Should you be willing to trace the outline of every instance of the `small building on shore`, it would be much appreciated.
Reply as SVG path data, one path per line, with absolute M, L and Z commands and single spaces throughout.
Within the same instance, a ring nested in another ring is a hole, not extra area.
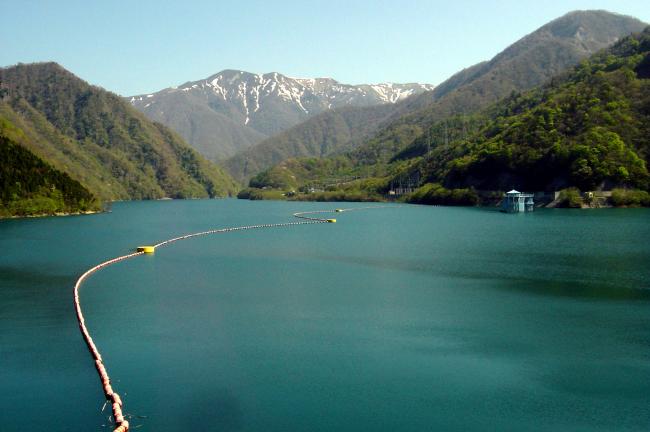
M 529 212 L 534 210 L 534 205 L 533 194 L 527 193 L 522 193 L 514 189 L 504 194 L 501 204 L 501 210 L 506 213 Z

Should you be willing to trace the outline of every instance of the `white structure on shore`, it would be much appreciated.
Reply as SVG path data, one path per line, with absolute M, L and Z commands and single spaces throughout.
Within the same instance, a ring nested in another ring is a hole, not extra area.
M 534 205 L 533 194 L 523 193 L 513 189 L 505 194 L 504 195 L 501 205 L 503 211 L 508 213 L 525 212 L 534 211 Z

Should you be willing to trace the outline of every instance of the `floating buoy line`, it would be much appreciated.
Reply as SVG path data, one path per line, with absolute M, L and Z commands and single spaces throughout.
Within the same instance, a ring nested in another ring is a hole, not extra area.
M 184 235 L 166 240 L 151 246 L 138 246 L 136 252 L 114 258 L 99 264 L 89 269 L 78 278 L 74 287 L 74 304 L 80 331 L 93 359 L 98 374 L 101 381 L 106 401 L 112 408 L 112 418 L 115 425 L 113 432 L 127 432 L 130 426 L 124 415 L 123 408 L 123 402 L 120 396 L 113 388 L 103 359 L 86 326 L 79 299 L 79 291 L 82 284 L 90 275 L 102 269 L 125 260 L 146 254 L 153 254 L 156 248 L 162 247 L 178 241 L 200 236 L 253 229 L 284 227 L 313 224 L 336 223 L 336 219 L 319 217 L 324 214 L 370 209 L 385 208 L 385 206 L 374 206 L 343 209 L 311 211 L 294 213 L 293 216 L 301 221 L 281 223 L 254 225 L 217 229 Z

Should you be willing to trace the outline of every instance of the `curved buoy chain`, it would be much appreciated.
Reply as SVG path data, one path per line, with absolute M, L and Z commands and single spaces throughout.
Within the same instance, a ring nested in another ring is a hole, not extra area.
M 103 363 L 102 357 L 87 329 L 79 300 L 79 290 L 81 285 L 86 278 L 93 273 L 112 264 L 143 254 L 143 252 L 136 252 L 106 261 L 86 271 L 77 281 L 74 287 L 74 302 L 80 330 L 84 339 L 95 362 L 95 366 L 99 375 L 103 388 L 106 399 L 110 401 L 112 405 L 113 417 L 117 426 L 114 432 L 124 432 L 128 431 L 129 425 L 128 421 L 124 419 L 122 411 L 122 402 L 120 396 L 112 389 L 109 376 Z
M 368 206 L 366 207 L 344 208 L 340 209 L 330 210 L 324 210 L 310 211 L 294 213 L 293 215 L 294 217 L 313 221 L 328 222 L 335 222 L 335 219 L 324 219 L 316 217 L 304 216 L 307 215 L 318 214 L 335 213 L 348 212 L 353 211 L 373 209 L 390 208 L 396 208 L 393 206 Z
M 130 423 L 124 418 L 122 407 L 123 403 L 118 393 L 112 388 L 110 379 L 101 355 L 86 326 L 79 299 L 79 291 L 82 284 L 88 276 L 106 267 L 131 258 L 145 254 L 144 250 L 137 252 L 117 257 L 99 264 L 83 273 L 78 279 L 74 287 L 74 303 L 80 330 L 95 363 L 96 369 L 101 380 L 105 396 L 112 406 L 113 417 L 116 427 L 113 432 L 128 432 Z M 385 208 L 387 206 L 374 206 L 343 209 L 299 212 L 292 215 L 303 221 L 282 223 L 253 225 L 210 230 L 181 236 L 166 240 L 154 245 L 153 249 L 171 244 L 178 241 L 200 236 L 253 229 L 284 227 L 300 225 L 327 223 L 336 222 L 336 219 L 326 219 L 308 215 L 312 215 L 369 209 Z

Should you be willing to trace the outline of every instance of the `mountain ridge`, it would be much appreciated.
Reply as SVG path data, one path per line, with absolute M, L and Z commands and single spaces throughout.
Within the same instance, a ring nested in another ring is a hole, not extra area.
M 227 69 L 200 80 L 191 81 L 153 93 L 131 96 L 126 98 L 131 104 L 150 118 L 172 127 L 205 156 L 213 160 L 219 160 L 260 142 L 267 137 L 281 132 L 311 117 L 327 110 L 348 106 L 366 106 L 395 103 L 411 95 L 432 89 L 433 85 L 414 83 L 398 84 L 390 83 L 350 85 L 341 83 L 331 78 L 294 78 L 275 72 L 260 74 L 231 69 Z
M 607 47 L 608 43 L 636 31 L 641 31 L 646 25 L 635 18 L 603 11 L 573 11 L 549 22 L 507 47 L 491 59 L 469 67 L 455 74 L 432 90 L 407 99 L 397 105 L 390 116 L 372 124 L 373 131 L 358 139 L 338 142 L 339 153 L 358 149 L 356 159 L 371 164 L 383 157 L 387 157 L 407 147 L 422 136 L 426 125 L 454 115 L 465 116 L 481 109 L 514 92 L 523 91 L 537 86 L 600 49 Z M 255 147 L 226 161 L 224 165 L 233 176 L 244 182 L 251 174 L 250 170 L 244 174 L 240 171 L 242 166 L 255 166 L 263 170 L 272 167 L 265 161 L 272 160 L 277 164 L 282 160 L 267 155 L 282 153 L 285 159 L 293 157 L 321 157 L 317 154 L 294 153 L 290 143 L 303 137 L 312 137 L 316 140 L 325 133 L 316 130 L 320 126 L 311 119 L 312 126 L 299 125 L 290 130 L 295 134 L 273 136 Z M 337 135 L 340 131 L 329 129 L 327 135 Z M 310 143 L 309 148 L 319 148 L 320 142 Z M 348 112 L 347 117 L 358 113 Z
M 649 119 L 650 105 L 650 26 L 643 31 L 622 39 L 609 49 L 601 51 L 544 85 L 520 95 L 514 95 L 500 101 L 477 117 L 480 127 L 466 138 L 456 139 L 447 146 L 438 146 L 414 159 L 415 163 L 409 170 L 417 171 L 425 182 L 438 182 L 450 188 L 504 189 L 512 185 L 529 190 L 555 190 L 574 186 L 582 190 L 609 189 L 620 187 L 648 190 L 650 183 L 647 168 L 650 161 Z
M 291 199 L 323 200 L 382 200 L 382 194 L 403 194 L 403 201 L 427 204 L 474 205 L 481 201 L 493 203 L 501 197 L 503 191 L 513 189 L 544 192 L 549 197 L 553 191 L 561 190 L 559 206 L 608 205 L 595 194 L 583 194 L 579 191 L 611 191 L 610 204 L 616 206 L 650 205 L 650 75 L 650 25 L 644 31 L 630 35 L 606 50 L 602 50 L 542 85 L 523 93 L 512 94 L 479 112 L 467 117 L 455 116 L 428 125 L 426 142 L 419 140 L 387 161 L 364 166 L 356 164 L 350 154 L 322 159 L 289 159 L 251 179 L 250 188 L 239 195 L 256 199 L 279 196 L 277 190 L 292 191 Z

